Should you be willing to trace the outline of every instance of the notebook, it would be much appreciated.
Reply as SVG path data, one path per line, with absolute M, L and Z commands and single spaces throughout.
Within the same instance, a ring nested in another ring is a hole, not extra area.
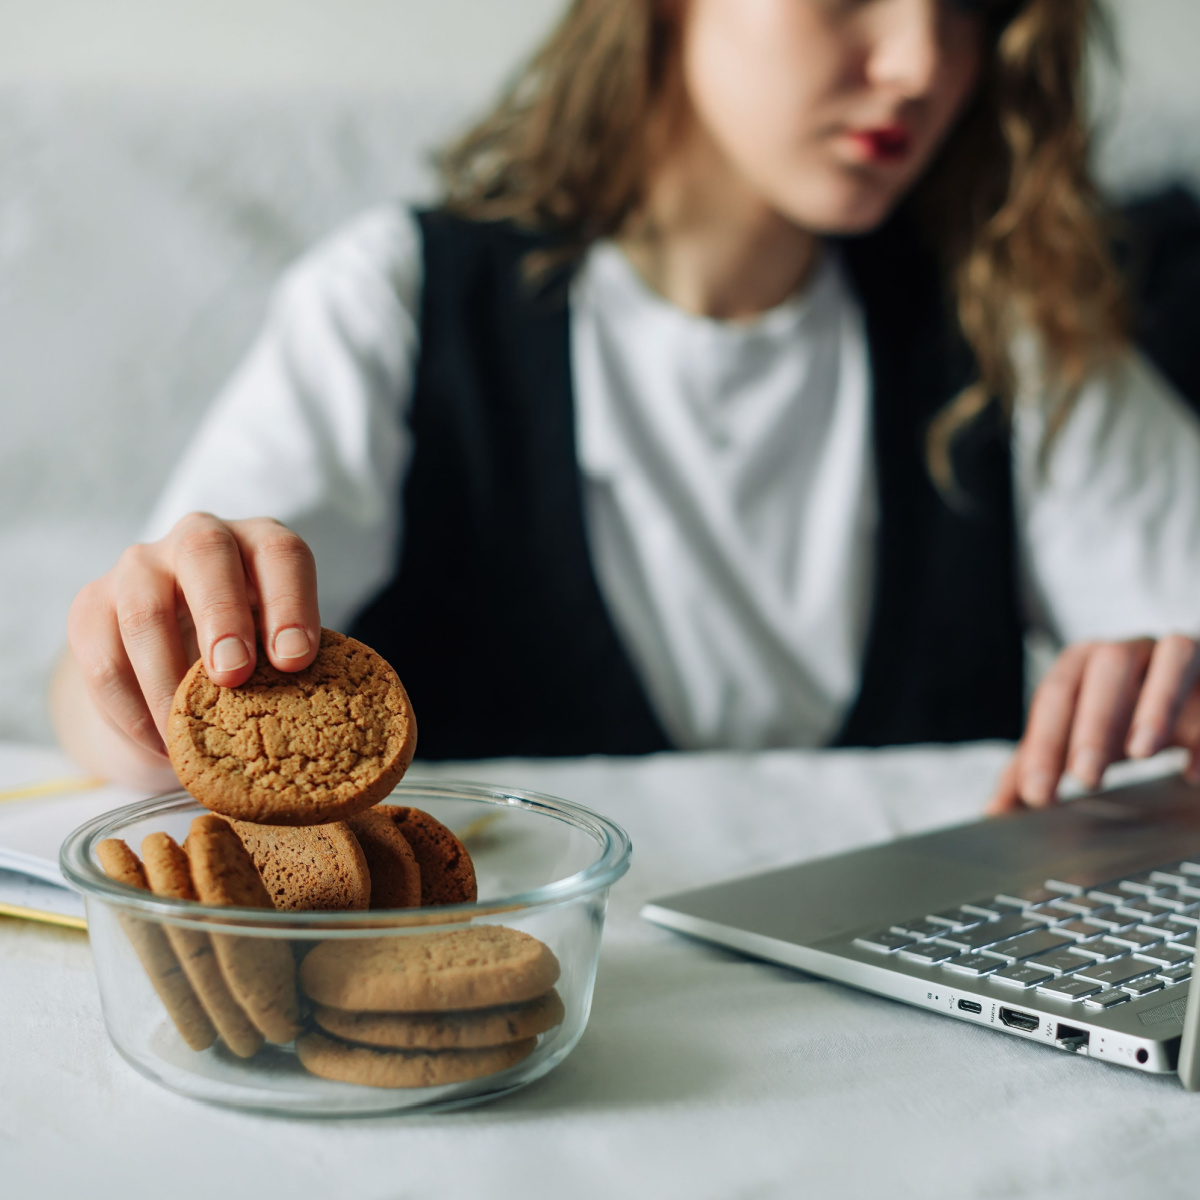
M 60 752 L 47 749 L 8 745 L 2 747 L 0 782 L 0 914 L 80 928 L 86 927 L 82 898 L 66 884 L 58 865 L 58 852 L 63 841 L 75 828 L 99 814 L 141 798 L 142 793 L 89 779 Z

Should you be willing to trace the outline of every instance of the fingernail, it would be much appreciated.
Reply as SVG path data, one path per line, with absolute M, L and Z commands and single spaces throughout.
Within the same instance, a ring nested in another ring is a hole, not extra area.
M 249 655 L 244 643 L 240 638 L 231 635 L 221 639 L 214 644 L 211 653 L 212 666 L 215 671 L 221 673 L 239 670 L 249 662 Z
M 1140 759 L 1152 757 L 1158 750 L 1158 739 L 1153 729 L 1149 727 L 1142 727 L 1134 730 L 1128 744 L 1128 751 L 1131 758 Z
M 1037 806 L 1043 806 L 1049 804 L 1055 792 L 1056 781 L 1051 773 L 1042 771 L 1033 771 L 1026 777 L 1022 791 L 1022 795 L 1027 803 Z
M 297 627 L 289 627 L 279 631 L 274 638 L 273 651 L 275 658 L 281 660 L 291 660 L 300 659 L 308 655 L 311 649 L 311 642 L 308 635 L 304 629 Z
M 1071 772 L 1080 783 L 1089 788 L 1094 788 L 1099 785 L 1106 765 L 1102 757 L 1095 749 L 1085 748 L 1078 751 L 1073 757 L 1071 767 Z

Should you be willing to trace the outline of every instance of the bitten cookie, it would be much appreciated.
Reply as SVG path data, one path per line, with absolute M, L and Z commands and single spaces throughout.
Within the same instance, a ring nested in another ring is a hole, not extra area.
M 389 813 L 397 828 L 412 848 L 421 871 L 421 906 L 428 906 L 474 902 L 477 898 L 476 876 L 471 858 L 460 840 L 444 825 L 422 810 L 408 807 L 382 805 L 380 811 Z
M 350 1045 L 318 1032 L 307 1032 L 297 1039 L 297 1055 L 306 1069 L 323 1078 L 381 1088 L 406 1088 L 429 1087 L 460 1082 L 497 1073 L 515 1065 L 529 1055 L 536 1046 L 536 1037 L 500 1046 L 469 1050 L 423 1051 L 390 1050 Z
M 364 853 L 349 825 L 343 822 L 304 827 L 262 825 L 232 820 L 231 825 L 256 866 L 276 910 L 366 910 L 370 904 L 372 883 Z
M 277 939 L 212 933 L 212 944 L 223 976 L 231 993 L 268 1041 L 281 1044 L 291 1041 L 300 1030 L 294 960 L 289 945 Z M 203 904 L 272 909 L 271 900 L 251 858 L 227 821 L 209 814 L 195 819 L 184 844 L 196 893 Z
M 146 920 L 120 913 L 118 918 L 153 986 L 180 1034 L 191 1049 L 198 1051 L 206 1049 L 216 1040 L 217 1033 L 195 993 L 162 927 Z M 123 840 L 107 839 L 97 846 L 96 854 L 108 878 L 141 890 L 149 890 L 141 862 Z
M 177 688 L 168 722 L 167 745 L 172 765 L 184 786 L 205 807 L 232 818 L 273 825 L 318 825 L 341 819 L 375 805 L 393 790 L 410 763 L 416 746 L 416 722 L 407 694 L 389 664 L 362 643 L 324 629 L 315 663 L 303 671 L 287 674 L 273 668 L 260 648 L 252 677 L 240 688 L 220 688 L 209 680 L 201 660 L 194 664 Z
M 250 1058 L 263 1044 L 263 1037 L 231 994 L 218 965 L 209 935 L 202 932 L 166 926 L 166 935 L 203 1007 L 223 1041 L 236 1056 Z M 183 900 L 197 901 L 187 857 L 182 848 L 166 833 L 152 833 L 142 842 L 142 857 L 146 876 L 153 894 Z
M 498 925 L 483 925 L 451 931 L 376 939 L 355 939 L 322 942 L 304 959 L 300 978 L 307 996 L 321 1004 L 349 1011 L 376 1012 L 434 1012 L 497 1007 L 530 1001 L 550 990 L 559 976 L 559 963 L 550 948 L 526 933 Z
M 399 1049 L 469 1049 L 502 1045 L 534 1037 L 559 1025 L 564 1017 L 564 1007 L 557 990 L 553 990 L 528 1003 L 500 1008 L 448 1013 L 373 1013 L 349 1012 L 320 1005 L 315 1008 L 313 1018 L 322 1029 L 350 1042 Z
M 391 806 L 374 806 L 349 818 L 347 822 L 358 842 L 365 857 L 370 877 L 371 892 L 370 905 L 371 909 L 417 908 L 421 903 L 421 871 L 413 849 L 390 816 Z

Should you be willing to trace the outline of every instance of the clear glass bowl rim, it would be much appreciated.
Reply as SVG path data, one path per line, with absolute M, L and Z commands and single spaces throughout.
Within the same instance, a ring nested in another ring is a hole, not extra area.
M 377 935 L 386 932 L 387 926 L 375 923 L 392 917 L 411 929 L 423 915 L 437 915 L 440 925 L 458 923 L 445 918 L 452 916 L 467 924 L 474 916 L 556 906 L 606 889 L 628 871 L 632 852 L 630 837 L 618 823 L 582 805 L 539 792 L 466 782 L 405 780 L 400 783 L 391 796 L 416 795 L 445 800 L 472 800 L 533 812 L 565 822 L 589 834 L 600 846 L 599 856 L 583 870 L 528 891 L 472 903 L 413 909 L 352 911 L 286 911 L 217 906 L 150 895 L 109 879 L 92 861 L 92 851 L 101 840 L 119 834 L 121 827 L 157 814 L 165 814 L 184 807 L 202 807 L 185 789 L 164 793 L 111 810 L 81 825 L 66 838 L 60 850 L 60 866 L 67 880 L 80 892 L 120 907 L 186 925 L 200 917 L 206 918 L 198 928 L 247 925 L 259 930 L 372 929 Z

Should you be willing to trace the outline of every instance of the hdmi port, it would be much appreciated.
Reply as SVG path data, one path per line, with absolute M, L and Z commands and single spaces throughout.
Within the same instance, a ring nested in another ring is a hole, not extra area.
M 1003 1025 L 1026 1032 L 1035 1033 L 1039 1026 L 1039 1018 L 1033 1015 L 1004 1007 L 1001 1007 L 999 1011 L 1000 1020 Z

